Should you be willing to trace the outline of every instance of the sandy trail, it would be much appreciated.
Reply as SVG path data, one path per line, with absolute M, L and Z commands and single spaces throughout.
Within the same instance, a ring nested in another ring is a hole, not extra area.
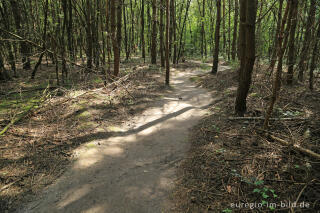
M 204 89 L 195 87 L 188 79 L 192 76 L 200 73 L 187 71 L 173 73 L 171 83 L 173 90 L 160 100 L 155 102 L 144 112 L 126 123 L 110 137 L 100 131 L 92 135 L 90 142 L 98 145 L 82 148 L 76 160 L 58 181 L 46 189 L 37 200 L 30 203 L 23 209 L 17 212 L 27 212 L 52 213 L 56 212 L 71 213 L 148 213 L 169 212 L 171 207 L 170 196 L 176 176 L 176 169 L 179 162 L 184 156 L 189 146 L 187 138 L 190 130 L 206 112 L 207 108 L 213 100 L 210 93 Z

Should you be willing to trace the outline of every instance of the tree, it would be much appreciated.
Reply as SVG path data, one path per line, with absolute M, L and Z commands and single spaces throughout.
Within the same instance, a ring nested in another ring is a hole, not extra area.
M 268 126 L 270 117 L 277 99 L 281 86 L 281 77 L 282 73 L 283 57 L 287 44 L 288 40 L 288 37 L 291 25 L 291 21 L 294 14 L 294 7 L 291 6 L 294 0 L 292 0 L 288 2 L 285 13 L 283 17 L 281 27 L 279 33 L 279 39 L 277 52 L 278 56 L 278 61 L 276 73 L 274 75 L 272 89 L 272 94 L 270 102 L 268 107 L 266 113 L 264 124 L 264 128 L 265 130 Z M 286 30 L 284 30 L 285 28 L 285 24 L 286 26 Z
M 157 0 L 152 0 L 152 33 L 151 50 L 151 62 L 152 64 L 156 64 L 157 60 Z
M 308 15 L 307 23 L 304 38 L 303 47 L 301 52 L 300 59 L 298 66 L 298 72 L 299 70 L 298 77 L 299 81 L 301 81 L 302 83 L 303 79 L 304 71 L 306 70 L 308 62 L 308 57 L 310 46 L 311 31 L 315 21 L 315 14 L 317 3 L 316 5 L 316 0 L 310 0 L 310 7 Z
M 232 60 L 235 60 L 236 56 L 236 49 L 237 43 L 236 45 L 237 40 L 238 28 L 238 18 L 239 4 L 238 0 L 234 0 L 235 4 L 235 7 L 234 22 L 233 39 L 232 44 Z
M 111 35 L 113 47 L 114 57 L 114 76 L 117 76 L 119 72 L 120 64 L 120 50 L 118 42 L 120 40 L 116 39 L 119 37 L 116 34 L 117 25 L 116 24 L 116 5 L 118 1 L 114 0 L 111 0 L 110 3 L 110 9 L 111 15 L 110 13 L 111 31 Z
M 241 48 L 245 47 L 245 51 L 241 49 L 241 63 L 239 73 L 239 81 L 235 105 L 235 111 L 238 116 L 243 116 L 247 108 L 246 104 L 246 100 L 249 90 L 251 83 L 252 72 L 255 60 L 255 42 L 251 42 L 255 40 L 255 33 L 256 11 L 256 1 L 250 0 L 240 0 L 240 19 L 241 23 L 240 28 L 240 32 L 244 34 L 240 36 L 242 45 Z
M 292 15 L 291 22 L 289 39 L 288 48 L 288 65 L 287 80 L 287 84 L 291 85 L 293 81 L 293 70 L 295 62 L 295 35 L 297 23 L 298 2 L 297 0 L 293 0 L 292 3 Z
M 309 89 L 312 91 L 314 87 L 313 85 L 314 73 L 315 67 L 316 69 L 317 62 L 319 58 L 319 48 L 318 48 L 320 40 L 320 18 L 319 16 L 318 23 L 318 27 L 313 44 L 313 49 L 311 61 L 310 65 L 309 80 Z
M 169 85 L 170 81 L 170 70 L 169 53 L 169 40 L 170 18 L 170 0 L 166 0 L 166 81 L 165 79 L 166 85 Z
M 220 36 L 220 32 L 221 14 L 221 0 L 217 0 L 217 5 L 216 3 L 217 9 L 216 23 L 215 36 L 215 44 L 213 60 L 212 73 L 215 74 L 216 74 L 218 70 L 219 54 L 219 50 Z

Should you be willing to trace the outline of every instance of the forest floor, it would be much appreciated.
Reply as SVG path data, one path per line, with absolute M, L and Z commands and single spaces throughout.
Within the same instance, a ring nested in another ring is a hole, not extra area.
M 270 136 L 272 135 L 291 143 L 295 143 L 316 153 L 320 153 L 319 145 L 320 141 L 320 83 L 318 78 L 316 91 L 309 92 L 307 85 L 296 83 L 291 87 L 283 84 L 279 100 L 276 105 L 273 117 L 278 118 L 287 118 L 287 120 L 272 121 L 267 132 L 262 131 L 263 120 L 230 119 L 234 116 L 234 104 L 237 86 L 237 75 L 234 69 L 219 73 L 215 76 L 208 74 L 203 74 L 193 78 L 199 87 L 205 88 L 214 93 L 214 96 L 222 96 L 210 109 L 210 113 L 200 121 L 190 134 L 191 146 L 187 156 L 179 168 L 179 176 L 174 194 L 176 201 L 176 212 L 286 212 L 319 212 L 320 206 L 320 164 L 319 159 L 315 159 L 288 146 L 284 146 Z M 262 66 L 254 70 L 252 87 L 247 101 L 248 111 L 244 117 L 263 117 L 271 96 L 271 86 L 270 78 L 264 74 L 267 66 Z
M 320 185 L 320 165 L 316 160 L 282 145 L 270 138 L 270 133 L 289 142 L 293 141 L 319 154 L 320 130 L 320 104 L 319 80 L 316 84 L 317 91 L 309 92 L 302 83 L 291 87 L 284 86 L 273 116 L 290 120 L 272 121 L 268 134 L 261 131 L 263 120 L 231 120 L 237 86 L 236 71 L 225 63 L 220 64 L 219 72 L 215 76 L 210 74 L 211 61 L 203 62 L 192 60 L 173 67 L 171 87 L 164 87 L 164 71 L 156 66 L 141 65 L 141 61 L 133 60 L 122 64 L 123 76 L 130 76 L 119 84 L 104 88 L 101 78 L 90 75 L 78 80 L 86 83 L 79 87 L 71 81 L 67 87 L 52 88 L 44 103 L 32 109 L 28 116 L 9 129 L 5 136 L 0 138 L 0 212 L 9 212 L 87 212 L 261 212 L 271 210 L 265 207 L 249 209 L 238 205 L 247 203 L 280 204 L 288 201 L 309 204 L 308 208 L 294 208 L 295 212 L 314 212 L 319 207 Z M 31 82 L 25 80 L 29 73 L 23 78 L 2 87 L 0 93 L 2 100 L 0 104 L 0 127 L 4 127 L 16 115 L 39 101 L 48 82 L 42 79 L 55 79 L 47 73 L 54 73 L 54 67 L 49 65 L 41 70 L 35 81 Z M 263 115 L 271 94 L 270 79 L 263 74 L 265 67 L 261 66 L 254 71 L 253 85 L 248 98 L 248 112 L 245 117 L 259 117 Z M 287 212 L 291 209 L 286 205 L 275 209 Z M 32 201 L 22 208 L 21 204 Z
M 163 71 L 156 66 L 140 66 L 134 62 L 126 65 L 128 67 L 135 67 L 132 72 L 122 73 L 123 77 L 127 75 L 131 76 L 119 85 L 104 88 L 102 82 L 95 78 L 87 79 L 88 83 L 80 88 L 60 88 L 39 107 L 32 110 L 28 117 L 15 124 L 1 139 L 1 168 L 0 172 L 1 182 L 0 188 L 1 204 L 1 211 L 8 212 L 17 211 L 46 212 L 105 212 L 107 208 L 109 212 L 147 212 L 151 209 L 164 209 L 169 207 L 168 195 L 173 186 L 176 167 L 188 149 L 187 136 L 190 127 L 194 126 L 205 112 L 212 99 L 210 94 L 204 89 L 196 88 L 191 81 L 195 75 L 208 71 L 209 66 L 197 63 L 185 63 L 172 68 L 172 87 L 164 87 Z M 7 112 L 2 114 L 2 126 L 4 126 L 19 112 L 25 110 L 25 104 L 39 96 L 25 94 L 40 88 L 39 97 L 45 86 L 42 79 L 52 79 L 46 75 L 52 67 L 42 69 L 35 82 L 15 82 L 10 93 L 2 103 Z M 37 199 L 22 210 L 20 204 Z M 24 86 L 21 92 L 15 92 L 14 88 L 19 88 L 28 83 L 34 87 Z M 6 85 L 2 88 L 4 94 L 8 94 Z M 56 182 L 43 193 L 44 188 L 54 182 Z

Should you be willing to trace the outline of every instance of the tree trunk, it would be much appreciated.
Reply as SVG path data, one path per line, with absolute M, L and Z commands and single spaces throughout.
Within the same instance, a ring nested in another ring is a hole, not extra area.
M 247 107 L 246 106 L 246 99 L 250 88 L 253 68 L 255 60 L 255 41 L 255 33 L 256 11 L 256 1 L 250 0 L 240 0 L 240 15 L 241 13 L 240 20 L 241 20 L 240 31 L 243 32 L 244 30 L 244 37 L 240 38 L 245 41 L 241 42 L 245 44 L 245 50 L 241 56 L 241 66 L 239 72 L 239 82 L 236 99 L 235 106 L 235 111 L 238 116 L 242 117 L 246 111 Z
M 159 0 L 161 1 L 160 6 L 160 31 L 159 29 L 160 36 L 160 53 L 161 67 L 165 67 L 165 63 L 164 50 L 164 19 L 163 21 L 164 17 L 164 0 Z
M 166 85 L 169 85 L 170 81 L 170 70 L 169 53 L 169 37 L 170 31 L 169 33 L 170 25 L 170 0 L 166 0 L 166 81 L 165 79 Z
M 305 33 L 304 38 L 303 47 L 301 52 L 300 59 L 298 66 L 298 71 L 299 71 L 298 75 L 298 79 L 301 83 L 303 80 L 304 71 L 307 69 L 309 51 L 310 47 L 311 34 L 315 19 L 316 3 L 317 5 L 316 0 L 311 0 L 310 5 Z
M 279 40 L 281 24 L 282 14 L 283 0 L 280 0 L 279 2 L 278 17 L 276 31 L 276 33 L 274 37 L 274 46 L 270 65 L 268 69 L 270 73 L 273 73 L 274 67 L 277 59 L 277 55 L 279 46 Z
M 232 60 L 235 60 L 236 56 L 236 55 L 237 49 L 236 51 L 237 43 L 236 45 L 237 40 L 238 28 L 237 30 L 238 26 L 238 21 L 239 5 L 238 0 L 233 0 L 235 1 L 235 5 L 234 22 L 234 29 L 233 34 L 232 51 Z
M 287 80 L 287 84 L 290 85 L 292 84 L 293 80 L 293 70 L 295 62 L 295 35 L 297 23 L 298 2 L 297 0 L 296 0 L 292 0 L 292 8 L 293 12 L 292 13 L 292 17 L 290 31 L 288 47 L 289 47 L 288 52 L 288 65 Z
M 144 31 L 144 0 L 142 0 L 141 3 L 141 30 L 140 35 L 141 43 L 142 57 L 144 60 L 145 63 L 145 46 Z
M 319 16 L 318 22 L 318 26 L 317 33 L 314 40 L 313 51 L 311 60 L 309 76 L 309 88 L 312 92 L 313 88 L 313 85 L 314 71 L 316 67 L 318 59 L 319 59 L 319 52 L 318 47 L 320 39 L 320 18 Z
M 48 0 L 46 0 L 45 5 L 44 23 L 44 30 L 42 40 L 43 38 L 43 46 L 42 51 L 44 51 L 40 54 L 37 64 L 35 66 L 31 76 L 31 79 L 34 79 L 35 77 L 35 75 L 39 66 L 41 65 L 42 59 L 46 49 L 46 43 L 47 31 L 47 27 L 48 11 Z
M 117 36 L 116 35 L 116 31 L 117 27 L 116 22 L 116 4 L 119 4 L 119 2 L 115 0 L 111 0 L 110 9 L 110 14 L 111 30 L 111 34 L 113 47 L 114 57 L 114 76 L 117 76 L 119 72 L 120 60 L 120 53 Z
M 291 19 L 293 12 L 291 5 L 293 0 L 292 0 L 288 2 L 279 33 L 279 38 L 278 47 L 277 52 L 278 50 L 278 63 L 276 72 L 274 75 L 272 90 L 272 94 L 270 103 L 268 109 L 267 108 L 264 124 L 264 129 L 267 129 L 272 112 L 275 104 L 278 97 L 278 92 L 280 91 L 281 85 L 282 65 L 283 61 L 283 57 L 287 44 L 288 36 L 290 29 L 291 23 Z M 284 29 L 287 22 L 287 26 L 285 32 Z M 288 17 L 289 10 L 290 12 L 289 16 Z
M 221 0 L 217 0 L 216 4 L 217 8 L 216 26 L 215 33 L 215 46 L 213 59 L 212 74 L 216 74 L 218 70 L 219 52 L 220 33 L 221 13 Z
M 151 62 L 152 64 L 156 64 L 157 62 L 157 0 L 152 0 L 152 34 L 151 51 Z

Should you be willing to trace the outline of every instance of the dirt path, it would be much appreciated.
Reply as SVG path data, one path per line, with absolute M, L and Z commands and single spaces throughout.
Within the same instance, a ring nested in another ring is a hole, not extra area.
M 112 138 L 98 130 L 93 135 L 89 145 L 83 147 L 78 151 L 78 157 L 65 174 L 42 194 L 39 199 L 31 203 L 24 209 L 17 212 L 28 212 L 51 213 L 55 212 L 120 213 L 168 212 L 171 206 L 169 199 L 175 177 L 176 167 L 188 149 L 188 143 L 187 139 L 189 130 L 205 114 L 208 107 L 213 100 L 210 93 L 204 89 L 195 87 L 189 80 L 190 77 L 199 73 L 189 71 L 184 73 L 178 72 L 173 74 L 171 84 L 173 88 L 170 92 L 140 115 L 132 119 L 120 128 L 114 130 Z

